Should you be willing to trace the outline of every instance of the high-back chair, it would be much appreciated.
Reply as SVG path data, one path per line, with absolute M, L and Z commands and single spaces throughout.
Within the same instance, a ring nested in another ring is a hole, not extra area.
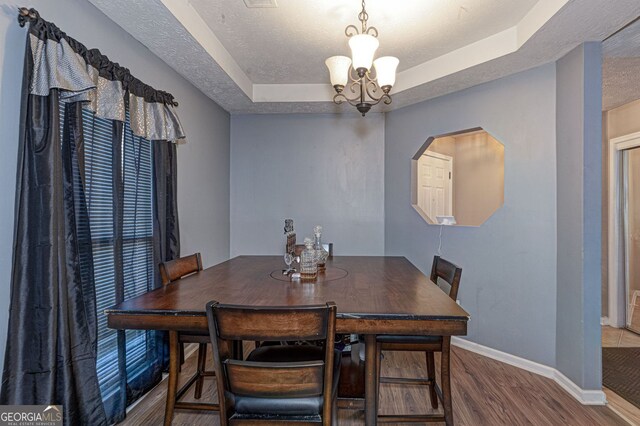
M 205 370 L 207 347 L 209 340 L 208 333 L 178 332 L 178 338 L 179 344 L 177 349 L 179 353 L 170 354 L 173 356 L 179 356 L 181 365 L 184 361 L 184 344 L 193 343 L 198 343 L 198 354 L 197 371 L 174 395 L 171 391 L 167 393 L 167 404 L 171 403 L 175 408 L 188 409 L 209 409 L 215 406 L 206 406 L 202 404 L 185 403 L 179 402 L 180 399 L 193 384 L 195 382 L 195 389 L 194 396 L 197 400 L 201 398 L 203 387 L 205 377 L 214 376 L 214 372 Z M 161 279 L 163 286 L 167 286 L 179 279 L 198 272 L 202 271 L 203 267 L 200 253 L 195 254 L 162 263 L 159 266 Z
M 196 253 L 189 256 L 186 256 L 166 262 L 160 263 L 159 267 L 162 285 L 166 286 L 175 281 L 181 278 L 203 270 L 203 267 L 200 253 Z
M 381 351 L 418 351 L 426 353 L 427 378 L 414 378 L 380 377 L 380 362 L 378 362 L 378 396 L 380 383 L 389 383 L 417 385 L 425 385 L 429 387 L 429 394 L 431 405 L 434 409 L 438 409 L 438 399 L 440 398 L 444 411 L 444 419 L 447 425 L 453 425 L 453 417 L 451 395 L 451 385 L 449 355 L 450 349 L 450 336 L 418 336 L 396 335 L 380 335 L 377 339 L 377 359 L 381 360 Z M 454 264 L 438 256 L 434 256 L 430 278 L 433 283 L 439 287 L 455 301 L 458 293 L 462 269 Z M 397 423 L 405 421 L 433 421 L 433 415 L 390 415 L 378 416 L 378 421 L 382 423 Z M 446 357 L 442 356 L 441 369 L 441 388 L 436 381 L 434 352 L 446 352 Z
M 212 300 L 206 306 L 211 340 L 213 344 L 214 360 L 220 405 L 220 422 L 222 426 L 264 423 L 279 424 L 303 424 L 318 423 L 330 426 L 334 420 L 340 367 L 340 356 L 334 349 L 336 306 L 333 302 L 318 306 L 282 307 L 260 307 L 224 305 Z M 304 340 L 321 342 L 321 346 L 290 346 L 286 345 L 262 346 L 251 352 L 246 360 L 233 358 L 235 341 L 252 340 L 266 342 Z

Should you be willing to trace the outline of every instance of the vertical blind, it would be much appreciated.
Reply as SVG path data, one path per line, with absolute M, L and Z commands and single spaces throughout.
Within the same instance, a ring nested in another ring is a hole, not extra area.
M 108 328 L 104 310 L 124 300 L 140 295 L 152 289 L 154 280 L 153 249 L 153 183 L 151 142 L 133 134 L 129 125 L 129 116 L 124 124 L 96 117 L 91 111 L 82 110 L 82 127 L 84 143 L 84 188 L 89 223 L 77 222 L 78 229 L 90 230 L 93 265 L 83 265 L 82 269 L 88 273 L 93 269 L 98 323 L 97 369 L 100 388 L 107 415 L 113 421 L 121 420 L 124 414 L 124 408 L 140 396 L 161 377 L 163 358 L 163 340 L 157 332 L 140 330 L 120 331 Z M 81 182 L 81 175 L 77 169 L 74 178 Z

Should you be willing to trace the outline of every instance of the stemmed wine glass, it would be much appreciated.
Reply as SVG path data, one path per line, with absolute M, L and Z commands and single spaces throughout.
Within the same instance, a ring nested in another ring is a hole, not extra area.
M 283 275 L 289 275 L 290 273 L 296 271 L 292 268 L 291 267 L 292 262 L 293 264 L 294 256 L 290 253 L 285 253 L 284 257 L 284 261 L 287 266 L 287 270 L 283 270 Z

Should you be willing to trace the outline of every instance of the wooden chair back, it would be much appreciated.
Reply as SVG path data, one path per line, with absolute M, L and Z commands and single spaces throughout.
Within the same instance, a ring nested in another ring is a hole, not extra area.
M 167 285 L 174 281 L 183 277 L 203 270 L 203 267 L 200 253 L 195 253 L 195 254 L 164 262 L 159 265 L 160 273 L 163 286 Z
M 215 371 L 218 378 L 218 395 L 220 399 L 221 420 L 228 419 L 229 404 L 226 397 L 229 393 L 242 396 L 270 398 L 323 397 L 323 418 L 331 419 L 333 375 L 336 304 L 331 302 L 324 305 L 289 307 L 258 307 L 226 305 L 213 301 L 208 303 L 206 308 L 210 335 L 213 346 Z M 242 340 L 269 341 L 305 340 L 324 341 L 324 359 L 315 361 L 293 362 L 257 362 L 233 359 L 233 342 Z
M 433 261 L 431 274 L 430 278 L 432 282 L 438 286 L 449 295 L 449 297 L 455 301 L 457 298 L 459 288 L 462 269 L 456 265 L 436 255 Z

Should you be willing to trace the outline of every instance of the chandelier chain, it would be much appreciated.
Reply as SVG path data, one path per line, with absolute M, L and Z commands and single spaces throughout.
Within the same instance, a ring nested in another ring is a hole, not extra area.
M 367 30 L 368 13 L 366 12 L 365 1 L 366 0 L 362 0 L 362 9 L 358 16 L 358 18 L 361 22 L 362 31 L 361 34 L 365 34 Z

